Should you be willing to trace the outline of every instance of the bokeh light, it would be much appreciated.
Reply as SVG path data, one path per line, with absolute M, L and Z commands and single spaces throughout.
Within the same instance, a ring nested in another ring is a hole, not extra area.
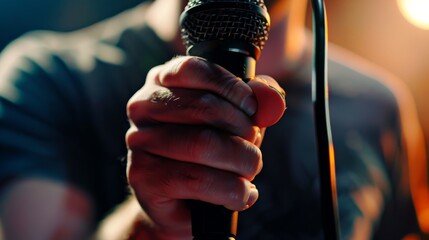
M 429 0 L 397 0 L 400 10 L 406 19 L 411 23 L 417 27 L 424 29 L 429 30 Z

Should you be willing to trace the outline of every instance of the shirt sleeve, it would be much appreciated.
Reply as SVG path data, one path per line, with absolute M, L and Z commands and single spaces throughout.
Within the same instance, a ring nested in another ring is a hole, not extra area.
M 15 179 L 37 177 L 47 178 L 75 185 L 89 194 L 97 204 L 100 216 L 122 200 L 126 194 L 125 163 L 126 149 L 124 139 L 125 133 L 129 125 L 126 115 L 126 102 L 143 85 L 147 73 L 153 66 L 161 64 L 170 59 L 173 55 L 170 49 L 144 22 L 135 20 L 136 14 L 144 14 L 144 5 L 87 29 L 71 33 L 33 32 L 12 43 L 0 56 L 0 185 L 2 189 Z

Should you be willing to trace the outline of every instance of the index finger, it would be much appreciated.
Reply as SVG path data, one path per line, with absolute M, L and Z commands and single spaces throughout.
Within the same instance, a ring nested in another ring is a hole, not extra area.
M 167 63 L 165 68 L 159 73 L 157 80 L 159 84 L 166 87 L 189 88 L 207 90 L 216 93 L 229 101 L 234 105 L 239 108 L 250 116 L 256 112 L 257 108 L 257 102 L 252 90 L 246 83 L 239 78 L 220 66 L 212 63 L 200 57 L 184 56 L 173 59 Z

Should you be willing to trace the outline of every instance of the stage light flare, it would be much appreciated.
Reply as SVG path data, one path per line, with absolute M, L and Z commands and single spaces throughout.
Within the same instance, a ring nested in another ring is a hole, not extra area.
M 429 0 L 397 0 L 398 5 L 401 12 L 406 19 L 412 24 L 417 27 L 424 29 L 429 30 Z

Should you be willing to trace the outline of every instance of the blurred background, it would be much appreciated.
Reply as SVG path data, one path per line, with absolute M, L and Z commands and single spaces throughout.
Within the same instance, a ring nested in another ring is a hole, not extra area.
M 36 1 L 28 0 L 0 0 L 0 50 L 10 41 L 28 31 L 36 29 L 42 29 L 60 31 L 71 31 L 91 24 L 118 13 L 124 10 L 140 3 L 145 0 L 40 0 Z
M 325 0 L 327 9 L 330 41 L 344 47 L 384 68 L 403 80 L 410 90 L 416 102 L 420 120 L 422 124 L 427 144 L 429 143 L 429 99 L 428 95 L 429 83 L 429 0 Z M 0 0 L 0 51 L 11 41 L 28 31 L 36 29 L 43 29 L 59 31 L 70 31 L 84 27 L 125 10 L 138 4 L 145 0 L 41 0 L 37 1 L 27 0 Z M 411 21 L 409 16 L 414 16 L 417 20 Z
M 429 85 L 429 0 L 325 0 L 328 15 L 329 31 L 329 40 L 342 46 L 386 69 L 404 81 L 411 91 L 415 99 L 426 138 L 429 139 Z M 410 13 L 415 17 L 414 22 L 409 21 Z

